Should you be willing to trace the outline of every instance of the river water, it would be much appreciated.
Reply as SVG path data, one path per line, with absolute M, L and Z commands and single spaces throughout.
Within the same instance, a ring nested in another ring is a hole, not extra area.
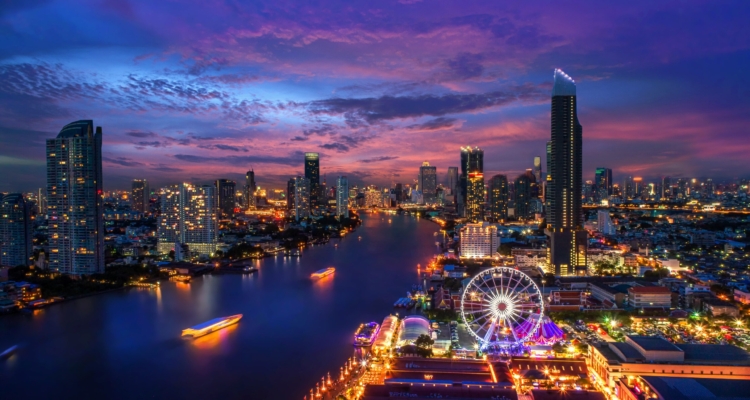
M 351 344 L 354 331 L 361 322 L 380 321 L 392 310 L 392 304 L 418 281 L 417 264 L 425 265 L 435 251 L 436 224 L 409 216 L 374 214 L 363 216 L 363 224 L 356 232 L 340 240 L 334 238 L 329 244 L 306 249 L 300 258 L 273 257 L 258 261 L 259 272 L 252 275 L 210 275 L 194 279 L 190 285 L 165 281 L 157 290 L 134 288 L 90 297 L 56 305 L 32 315 L 0 316 L 0 351 L 19 343 L 19 352 L 5 360 L 0 360 L 0 392 L 3 398 L 78 399 L 132 399 L 155 398 L 195 399 L 302 399 L 327 371 L 338 376 L 339 367 L 354 353 Z M 180 330 L 214 318 L 240 313 L 245 315 L 239 324 L 194 340 L 180 339 Z M 316 282 L 308 280 L 311 272 L 331 266 L 337 267 L 335 274 Z

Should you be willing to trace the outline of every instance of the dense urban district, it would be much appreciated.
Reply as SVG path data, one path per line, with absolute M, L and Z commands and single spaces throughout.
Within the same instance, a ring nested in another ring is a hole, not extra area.
M 551 100 L 551 135 L 546 150 L 546 171 L 539 156 L 530 161 L 531 169 L 514 179 L 502 174 L 484 179 L 484 152 L 478 147 L 460 148 L 457 167 L 448 167 L 445 179 L 438 179 L 437 168 L 424 161 L 414 181 L 383 187 L 354 185 L 343 175 L 330 184 L 320 178 L 320 154 L 307 152 L 300 161 L 305 172 L 290 178 L 285 188 L 259 187 L 254 170 L 248 171 L 242 184 L 222 178 L 209 185 L 183 183 L 152 189 L 146 179 L 134 179 L 131 190 L 103 190 L 101 158 L 102 129 L 89 120 L 72 122 L 47 143 L 47 185 L 34 193 L 3 194 L 0 213 L 1 258 L 0 311 L 23 312 L 34 318 L 34 309 L 78 297 L 134 286 L 153 287 L 169 280 L 187 283 L 201 274 L 256 273 L 253 260 L 267 256 L 304 257 L 303 247 L 327 244 L 330 239 L 355 235 L 365 213 L 388 219 L 397 214 L 413 214 L 435 223 L 435 256 L 417 267 L 421 282 L 412 286 L 407 296 L 395 300 L 393 314 L 354 328 L 354 355 L 338 371 L 326 372 L 304 399 L 383 399 L 393 397 L 477 399 L 649 399 L 748 398 L 750 391 L 750 298 L 747 251 L 750 208 L 748 179 L 715 183 L 711 178 L 665 177 L 653 182 L 628 175 L 615 184 L 611 168 L 596 168 L 594 181 L 582 181 L 582 127 L 577 118 L 575 81 L 556 69 Z M 310 279 L 335 279 L 334 268 L 316 272 Z M 223 328 L 222 321 L 192 329 L 191 334 Z

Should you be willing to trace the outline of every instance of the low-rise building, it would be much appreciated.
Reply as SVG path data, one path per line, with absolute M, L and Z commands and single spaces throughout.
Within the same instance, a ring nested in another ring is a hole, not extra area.
M 739 317 L 739 310 L 736 306 L 729 302 L 716 298 L 711 298 L 703 300 L 703 311 L 710 313 L 710 315 L 715 316 L 723 315 L 733 317 Z
M 646 376 L 696 378 L 710 378 L 740 380 L 750 380 L 750 353 L 738 347 L 731 345 L 697 344 L 673 344 L 662 338 L 646 336 L 627 336 L 625 342 L 611 342 L 601 345 L 589 346 L 588 364 L 595 377 L 603 386 L 614 389 L 620 379 L 627 376 Z
M 628 289 L 628 306 L 635 308 L 671 308 L 672 302 L 672 292 L 665 287 L 659 286 L 633 286 Z

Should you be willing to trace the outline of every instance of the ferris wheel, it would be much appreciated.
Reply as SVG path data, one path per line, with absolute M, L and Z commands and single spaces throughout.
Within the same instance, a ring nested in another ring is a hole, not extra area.
M 508 267 L 496 267 L 480 273 L 471 280 L 464 290 L 461 299 L 461 316 L 469 331 L 478 341 L 482 349 L 493 348 L 504 348 L 521 345 L 530 340 L 539 328 L 543 309 L 543 296 L 535 282 L 523 272 Z

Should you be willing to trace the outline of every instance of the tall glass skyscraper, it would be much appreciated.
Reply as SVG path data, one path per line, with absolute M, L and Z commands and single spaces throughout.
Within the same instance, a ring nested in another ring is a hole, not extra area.
M 149 199 L 150 195 L 149 188 L 147 180 L 143 179 L 135 179 L 132 181 L 131 192 L 131 208 L 140 212 L 144 212 L 144 213 L 149 211 Z
M 349 187 L 348 180 L 346 176 L 339 176 L 336 182 L 336 214 L 338 217 L 349 218 Z
M 31 218 L 31 203 L 25 200 L 21 193 L 13 193 L 4 196 L 0 193 L 0 266 L 8 266 L 13 267 L 21 265 L 28 266 L 32 255 L 32 232 L 33 228 Z
M 596 186 L 596 193 L 599 200 L 605 199 L 612 194 L 612 189 L 613 185 L 612 178 L 612 170 L 608 168 L 598 167 L 595 171 L 595 178 L 594 183 Z
M 583 217 L 581 204 L 582 184 L 582 128 L 577 119 L 576 86 L 572 78 L 557 68 L 554 73 L 554 82 L 551 103 L 551 137 L 549 149 L 547 211 L 547 222 L 551 240 L 549 261 L 550 271 L 559 276 L 582 274 L 586 274 L 587 240 L 586 231 L 582 229 Z
M 501 222 L 507 220 L 508 208 L 508 185 L 507 176 L 499 174 L 492 177 L 489 184 L 489 201 L 490 217 L 493 222 Z
M 437 190 L 437 172 L 435 166 L 430 166 L 429 162 L 425 161 L 420 168 L 418 181 L 419 189 L 422 192 L 424 203 L 435 203 Z
M 473 148 L 467 146 L 461 148 L 461 165 L 459 214 L 473 222 L 481 221 L 483 218 L 485 197 L 485 193 L 483 169 L 483 151 L 477 147 Z
M 515 216 L 519 219 L 529 219 L 534 217 L 534 211 L 531 206 L 531 200 L 538 197 L 536 189 L 536 178 L 533 172 L 529 169 L 525 173 L 518 176 L 515 182 L 514 190 Z
M 304 168 L 305 176 L 309 181 L 309 193 L 310 209 L 317 207 L 320 196 L 321 198 L 320 187 L 320 164 L 319 153 L 310 153 L 305 153 L 305 161 Z
M 215 184 L 217 192 L 217 202 L 220 213 L 222 217 L 229 217 L 234 214 L 236 191 L 236 185 L 234 181 L 226 179 L 218 179 Z
M 62 273 L 80 275 L 104 272 L 104 243 L 102 169 L 101 149 L 102 145 L 102 128 L 97 126 L 95 131 L 93 120 L 81 120 L 65 125 L 56 138 L 46 140 L 47 172 L 47 201 L 49 249 L 49 268 Z
M 256 200 L 255 195 L 257 188 L 255 180 L 254 172 L 252 169 L 246 172 L 246 179 L 244 189 L 244 193 L 245 207 L 248 209 L 256 209 Z

